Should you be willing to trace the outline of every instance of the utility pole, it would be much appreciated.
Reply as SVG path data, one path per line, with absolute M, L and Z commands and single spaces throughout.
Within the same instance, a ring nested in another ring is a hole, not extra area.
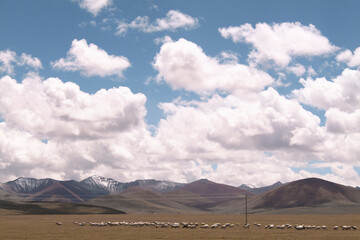
M 245 226 L 247 223 L 247 194 L 245 194 Z

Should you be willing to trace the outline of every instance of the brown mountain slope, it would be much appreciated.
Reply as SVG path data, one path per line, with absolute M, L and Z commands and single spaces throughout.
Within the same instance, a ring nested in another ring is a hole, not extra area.
M 79 193 L 76 193 L 67 187 L 65 186 L 60 182 L 55 182 L 48 187 L 32 195 L 31 194 L 31 199 L 37 201 L 51 201 L 56 202 L 54 201 L 61 202 L 82 202 L 83 198 L 79 196 Z
M 228 201 L 234 198 L 238 198 L 239 196 L 244 195 L 252 196 L 255 195 L 245 190 L 235 187 L 223 184 L 212 182 L 206 179 L 202 179 L 185 185 L 183 187 L 179 188 L 179 190 L 189 192 L 210 200 L 214 203 L 218 203 Z
M 337 202 L 360 203 L 360 191 L 354 188 L 345 186 L 320 179 L 316 178 L 305 179 L 296 181 L 286 184 L 283 186 L 260 195 L 252 198 L 251 200 L 251 204 L 254 209 L 265 208 L 272 208 L 277 209 L 281 208 L 304 207 L 304 206 L 309 207 L 332 202 Z
M 56 202 L 22 202 L 8 201 L 0 200 L 0 210 L 8 210 L 6 214 L 123 214 L 125 212 L 105 207 L 102 207 L 89 205 L 72 203 Z
M 196 207 L 204 205 L 213 203 L 210 199 L 203 197 L 197 194 L 192 193 L 187 191 L 181 190 L 174 190 L 176 191 L 166 192 L 168 193 L 163 193 L 163 196 L 173 201 L 181 204 L 187 206 L 192 207 Z
M 98 197 L 90 200 L 85 203 L 89 204 L 108 207 L 120 210 L 129 213 L 200 213 L 202 212 L 194 208 L 189 207 L 176 202 L 166 197 L 159 193 L 155 193 L 141 188 L 137 186 L 136 187 L 132 187 L 121 193 L 120 194 L 116 194 Z
M 23 200 L 23 199 L 17 196 L 16 195 L 6 191 L 0 189 L 0 200 L 13 201 L 19 201 Z

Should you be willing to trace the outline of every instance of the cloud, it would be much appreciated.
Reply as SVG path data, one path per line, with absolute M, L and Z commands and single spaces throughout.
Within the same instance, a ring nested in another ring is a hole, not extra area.
M 359 111 L 360 105 L 360 99 L 359 95 L 360 87 L 360 71 L 357 70 L 345 69 L 341 74 L 331 81 L 329 81 L 324 78 L 318 78 L 314 80 L 310 78 L 306 80 L 301 78 L 300 82 L 304 87 L 300 89 L 297 89 L 292 92 L 293 96 L 303 103 L 320 109 L 325 110 L 326 123 L 326 127 L 329 132 L 340 134 L 347 134 L 347 137 L 354 137 L 348 135 L 352 133 L 359 133 L 360 131 L 359 125 L 360 115 Z
M 78 2 L 80 7 L 86 10 L 95 16 L 97 16 L 100 11 L 105 8 L 112 5 L 113 1 L 111 0 L 71 0 L 77 2 Z
M 19 58 L 16 53 L 16 52 L 9 50 L 5 50 L 7 51 L 0 51 L 0 72 L 3 72 L 7 74 L 12 75 L 14 71 L 14 68 L 13 63 L 14 63 L 19 66 L 24 66 L 29 67 L 35 70 L 42 68 L 42 65 L 40 60 L 39 59 L 28 54 L 23 53 Z
M 345 69 L 342 74 L 331 81 L 326 80 L 326 78 L 320 78 L 314 79 L 310 78 L 306 79 L 301 79 L 300 82 L 304 87 L 303 88 L 294 90 L 292 93 L 300 102 L 308 105 L 316 107 L 320 109 L 327 110 L 331 108 L 337 108 L 344 111 L 351 112 L 356 110 L 360 108 L 360 99 L 359 95 L 360 87 L 360 71 L 357 70 Z
M 360 133 L 360 109 L 355 110 L 355 111 L 350 113 L 339 110 L 341 109 L 335 108 L 330 108 L 330 109 L 326 111 L 325 115 L 327 120 L 326 122 L 326 126 L 329 131 L 337 133 Z
M 46 155 L 45 144 L 39 140 L 34 138 L 31 134 L 24 131 L 19 130 L 10 128 L 7 123 L 1 121 L 0 126 L 0 156 L 1 160 L 0 165 L 0 171 L 3 179 L 5 177 L 10 177 L 14 179 L 24 174 L 24 170 L 28 171 L 38 164 L 43 166 L 45 169 L 52 165 L 46 162 L 50 160 Z M 49 172 L 51 171 L 49 168 Z
M 190 29 L 195 28 L 198 24 L 198 19 L 192 17 L 177 10 L 171 10 L 166 14 L 166 18 L 162 18 L 156 19 L 154 23 L 149 23 L 149 16 L 139 16 L 130 23 L 122 23 L 118 25 L 117 30 L 117 35 L 124 35 L 130 29 L 136 29 L 142 32 L 149 33 L 153 32 L 166 31 L 174 31 L 179 28 L 186 29 Z
M 12 62 L 15 62 L 16 60 L 16 53 L 12 51 L 8 50 L 4 51 L 0 51 L 0 63 L 1 63 L 0 67 L 0 71 L 8 74 L 12 74 L 13 73 L 13 69 Z
M 142 178 L 166 179 L 181 182 L 189 182 L 205 177 L 215 181 L 236 185 L 249 182 L 259 186 L 268 185 L 279 180 L 285 182 L 316 175 L 305 171 L 295 173 L 290 167 L 306 165 L 310 159 L 320 159 L 330 164 L 343 160 L 342 166 L 348 170 L 342 171 L 334 166 L 334 172 L 322 177 L 353 185 L 360 179 L 351 172 L 351 167 L 358 162 L 360 134 L 348 134 L 346 138 L 340 133 L 328 133 L 325 127 L 321 127 L 319 118 L 303 108 L 295 99 L 287 99 L 271 87 L 256 94 L 222 96 L 215 94 L 198 101 L 187 101 L 180 99 L 159 105 L 165 113 L 154 134 L 150 134 L 144 119 L 146 112 L 144 94 L 132 94 L 129 89 L 124 87 L 102 90 L 92 95 L 82 92 L 75 83 L 65 82 L 55 78 L 43 80 L 35 75 L 29 75 L 20 83 L 7 76 L 0 79 L 0 113 L 5 122 L 0 123 L 0 174 L 2 180 L 10 180 L 20 176 L 43 177 L 51 177 L 59 179 L 82 179 L 94 174 L 112 177 L 120 181 L 129 181 Z
M 287 67 L 287 70 L 297 76 L 302 76 L 306 71 L 305 67 L 304 66 L 300 64 L 295 64 L 297 65 Z
M 217 90 L 222 91 L 235 93 L 236 92 L 259 91 L 270 84 L 274 81 L 272 77 L 266 73 L 255 68 L 240 64 L 233 61 L 224 63 L 220 63 L 218 59 L 207 56 L 199 46 L 182 38 L 175 42 L 171 41 L 165 42 L 161 47 L 160 51 L 154 59 L 153 66 L 158 72 L 157 79 L 158 82 L 164 81 L 174 89 L 184 89 L 188 91 L 193 91 L 200 94 L 207 92 L 213 92 Z
M 18 65 L 22 66 L 25 65 L 33 68 L 34 69 L 38 69 L 43 68 L 40 60 L 37 58 L 35 57 L 34 59 L 31 55 L 23 53 L 22 54 L 19 59 Z
M 249 55 L 249 60 L 254 63 L 261 64 L 270 61 L 283 68 L 290 64 L 294 57 L 304 56 L 306 57 L 319 56 L 335 52 L 338 48 L 332 45 L 326 37 L 322 36 L 319 30 L 313 25 L 305 26 L 297 22 L 294 23 L 288 22 L 270 25 L 266 23 L 257 23 L 254 29 L 249 23 L 240 26 L 224 28 L 219 28 L 222 37 L 226 38 L 230 38 L 235 42 L 244 42 L 252 45 L 254 48 Z
M 40 139 L 66 138 L 82 139 L 103 138 L 110 137 L 117 133 L 121 133 L 126 132 L 143 125 L 143 119 L 146 113 L 145 105 L 146 97 L 142 94 L 134 94 L 126 87 L 113 88 L 108 90 L 103 89 L 91 95 L 81 91 L 78 85 L 71 82 L 63 83 L 60 79 L 54 78 L 50 78 L 43 81 L 38 76 L 30 75 L 18 84 L 16 80 L 6 76 L 0 79 L 0 113 L 2 117 L 8 125 L 17 129 L 24 129 Z
M 320 119 L 316 116 L 302 108 L 302 106 L 296 102 L 289 100 L 284 97 L 279 95 L 276 90 L 271 88 L 263 91 L 258 95 L 250 96 L 246 99 L 244 96 L 238 97 L 230 95 L 224 98 L 216 95 L 212 97 L 206 102 L 177 102 L 160 105 L 161 107 L 168 116 L 167 121 L 160 121 L 158 132 L 166 135 L 180 137 L 175 143 L 187 143 L 189 149 L 184 149 L 178 148 L 182 152 L 188 152 L 192 149 L 201 149 L 205 146 L 210 146 L 220 144 L 224 149 L 228 149 L 264 151 L 280 149 L 306 149 L 310 150 L 316 148 L 316 142 L 321 140 L 321 128 L 319 127 Z M 303 132 L 305 130 L 310 132 L 305 142 Z
M 249 183 L 262 186 L 271 184 L 279 180 L 285 182 L 308 177 L 318 177 L 354 185 L 360 177 L 349 176 L 344 172 L 330 172 L 326 175 L 315 174 L 304 170 L 296 174 L 290 167 L 304 166 L 311 160 L 317 159 L 329 163 L 343 161 L 342 165 L 347 167 L 356 165 L 359 152 L 358 142 L 360 134 L 353 133 L 346 136 L 341 134 L 328 132 L 326 127 L 320 126 L 320 120 L 317 116 L 303 108 L 297 101 L 285 98 L 274 89 L 270 88 L 255 95 L 238 96 L 232 95 L 224 96 L 214 95 L 201 101 L 187 101 L 179 99 L 169 103 L 162 103 L 160 106 L 166 117 L 160 121 L 154 140 L 160 143 L 164 152 L 158 153 L 158 157 L 180 161 L 196 160 L 196 165 L 203 170 L 201 176 L 221 182 L 234 184 Z M 210 165 L 214 163 L 218 166 L 215 171 Z
M 101 49 L 96 45 L 91 43 L 87 45 L 87 41 L 84 39 L 81 40 L 73 39 L 71 47 L 67 54 L 67 58 L 61 58 L 56 61 L 51 63 L 53 67 L 61 70 L 68 71 L 80 71 L 81 74 L 88 77 L 95 76 L 105 77 L 114 75 L 119 77 L 123 77 L 123 71 L 130 67 L 131 65 L 129 61 L 126 57 L 121 56 L 109 55 L 105 50 Z
M 312 66 L 309 66 L 307 69 L 308 75 L 311 76 L 317 75 L 316 71 L 314 70 Z
M 154 39 L 154 43 L 157 45 L 164 44 L 168 42 L 173 42 L 172 38 L 170 36 L 166 35 L 166 36 L 158 38 L 156 38 Z
M 350 67 L 355 67 L 360 66 L 360 47 L 356 49 L 355 50 L 353 54 L 350 50 L 347 50 L 343 51 L 336 56 L 336 60 L 340 62 L 344 62 Z

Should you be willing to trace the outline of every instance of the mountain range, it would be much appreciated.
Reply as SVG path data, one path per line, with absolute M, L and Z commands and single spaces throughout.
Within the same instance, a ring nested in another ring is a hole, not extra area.
M 74 202 L 82 202 L 100 196 L 119 193 L 131 187 L 136 186 L 155 192 L 164 192 L 176 189 L 184 184 L 167 181 L 158 181 L 153 179 L 141 180 L 137 180 L 132 182 L 122 183 L 111 178 L 107 178 L 98 176 L 91 176 L 79 182 L 74 180 L 62 181 L 47 178 L 43 179 L 27 178 L 21 177 L 15 180 L 0 184 L 0 189 L 13 194 L 26 200 L 37 201 L 51 201 Z
M 19 178 L 15 180 L 0 184 L 0 209 L 11 210 L 17 210 L 23 213 L 77 213 L 184 213 L 230 213 L 234 214 L 244 213 L 247 205 L 249 213 L 343 213 L 360 213 L 360 189 L 342 185 L 316 178 L 304 179 L 284 184 L 279 182 L 266 187 L 256 188 L 243 185 L 237 187 L 213 182 L 206 179 L 201 179 L 187 184 L 168 181 L 160 181 L 152 179 L 138 180 L 132 182 L 122 183 L 110 178 L 92 176 L 81 181 L 61 181 L 50 179 Z M 29 208 L 35 210 L 29 212 Z M 52 203 L 56 207 L 51 207 Z M 66 212 L 62 211 L 67 208 Z

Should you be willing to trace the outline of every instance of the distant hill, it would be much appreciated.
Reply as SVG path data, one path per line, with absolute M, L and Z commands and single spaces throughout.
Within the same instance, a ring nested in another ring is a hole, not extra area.
M 69 203 L 57 202 L 22 202 L 8 201 L 0 200 L 0 209 L 9 211 L 7 213 L 24 214 L 47 214 L 45 215 L 52 214 L 124 214 L 125 212 L 105 207 L 94 206 L 82 204 Z
M 209 209 L 235 199 L 239 199 L 243 198 L 245 194 L 252 196 L 253 194 L 241 189 L 228 185 L 215 183 L 206 179 L 203 179 L 184 185 L 172 191 L 163 192 L 149 191 L 146 187 L 136 186 L 131 187 L 118 194 L 103 196 L 89 200 L 86 203 L 94 205 L 106 206 L 124 211 L 128 213 L 208 213 Z
M 28 178 L 20 177 L 15 180 L 2 184 L 2 188 L 7 191 L 10 192 L 18 194 L 30 194 L 35 193 L 42 190 L 56 182 L 56 180 L 50 179 L 49 178 L 43 179 Z
M 114 212 L 139 213 L 207 213 L 230 214 L 243 214 L 245 210 L 245 196 L 247 196 L 247 209 L 249 213 L 260 213 L 283 214 L 298 213 L 345 214 L 360 214 L 360 189 L 346 186 L 315 178 L 310 178 L 283 184 L 279 182 L 267 187 L 259 188 L 253 188 L 243 185 L 242 188 L 217 183 L 204 179 L 185 184 L 151 179 L 139 180 L 127 183 L 121 183 L 109 178 L 93 176 L 82 181 L 59 181 L 51 179 L 30 179 L 22 178 L 2 184 L 0 191 L 1 209 L 29 214 L 40 214 L 45 211 L 49 213 L 67 211 L 65 208 L 72 209 L 80 213 L 116 211 Z M 95 206 L 101 207 L 99 209 L 91 208 Z M 24 210 L 29 207 L 28 211 Z
M 122 183 L 110 178 L 108 178 L 97 176 L 91 176 L 79 182 L 84 185 L 88 190 L 88 191 L 98 195 L 102 194 L 103 195 L 111 194 L 115 193 L 119 193 L 131 187 L 135 186 L 139 186 L 143 188 L 143 189 L 147 189 L 151 191 L 160 192 L 164 192 L 173 190 L 185 184 L 177 183 L 169 181 L 161 181 L 153 179 L 143 179 L 130 182 Z
M 16 196 L 20 197 L 28 201 L 47 201 L 70 202 L 82 202 L 97 197 L 111 194 L 120 193 L 125 190 L 134 186 L 139 186 L 150 191 L 161 192 L 172 191 L 185 184 L 168 181 L 160 181 L 152 179 L 137 180 L 132 182 L 122 183 L 110 178 L 108 178 L 97 176 L 92 176 L 79 182 L 74 180 L 64 181 L 60 181 L 52 179 L 38 179 L 21 177 L 15 180 L 1 184 L 1 189 Z
M 249 187 L 248 185 L 243 184 L 238 188 L 245 190 L 254 194 L 261 194 L 273 189 L 277 188 L 283 185 L 284 184 L 279 181 L 269 186 L 261 187 L 257 188 L 253 187 Z
M 217 203 L 226 201 L 230 200 L 235 197 L 237 197 L 240 195 L 244 195 L 246 194 L 251 196 L 255 194 L 253 194 L 245 190 L 236 187 L 223 184 L 216 183 L 208 180 L 206 179 L 203 179 L 187 184 L 183 186 L 178 189 L 179 190 L 196 194 L 202 197 L 210 200 L 214 203 Z
M 11 201 L 20 201 L 22 198 L 19 197 L 14 194 L 8 192 L 0 189 L 0 200 Z
M 135 186 L 130 188 L 121 193 L 103 196 L 96 198 L 90 200 L 86 202 L 87 204 L 110 207 L 116 209 L 130 213 L 152 213 L 150 214 L 159 213 L 206 213 L 198 210 L 198 209 L 189 207 L 177 202 L 172 199 L 167 197 L 167 195 L 146 190 L 139 186 Z
M 254 209 L 261 209 L 265 210 L 274 209 L 286 209 L 304 207 L 311 208 L 315 208 L 327 206 L 330 208 L 340 204 L 341 206 L 360 207 L 360 190 L 351 187 L 345 186 L 331 182 L 316 178 L 309 178 L 292 182 L 252 198 L 250 206 Z

